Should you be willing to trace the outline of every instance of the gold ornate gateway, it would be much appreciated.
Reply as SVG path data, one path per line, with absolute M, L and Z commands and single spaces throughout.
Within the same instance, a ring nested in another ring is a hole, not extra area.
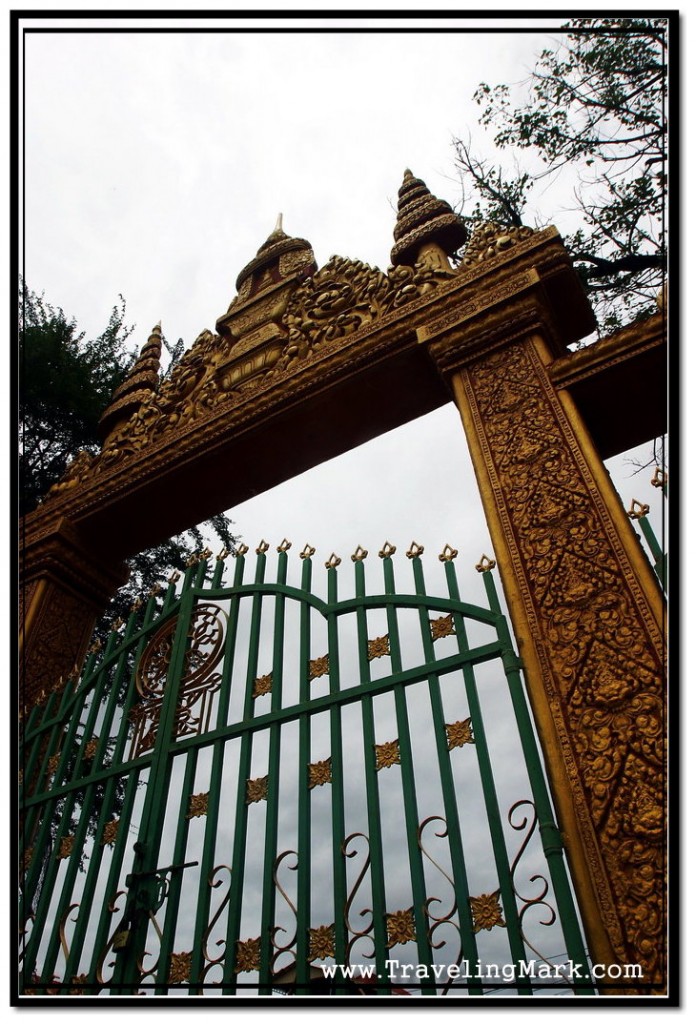
M 570 350 L 595 327 L 590 307 L 561 239 L 553 226 L 540 231 L 481 226 L 468 243 L 464 222 L 407 170 L 400 190 L 391 265 L 386 272 L 336 255 L 318 269 L 309 241 L 288 236 L 279 224 L 237 278 L 237 293 L 212 330 L 204 329 L 166 382 L 157 381 L 162 329 L 154 327 L 135 365 L 102 417 L 102 447 L 99 454 L 77 453 L 63 478 L 22 525 L 22 702 L 28 713 L 74 680 L 88 648 L 95 620 L 125 577 L 125 558 L 379 434 L 454 400 L 462 418 L 495 551 L 477 566 L 487 586 L 497 564 L 505 590 L 587 939 L 595 963 L 640 965 L 644 977 L 635 990 L 659 994 L 666 984 L 665 737 L 666 733 L 664 598 L 601 461 L 665 431 L 665 397 L 657 382 L 664 373 L 666 332 L 663 312 L 592 345 Z M 173 617 L 151 636 L 136 664 L 136 700 L 127 711 L 133 759 L 153 752 L 172 679 L 180 680 L 172 722 L 182 747 L 212 724 L 226 624 L 219 605 L 198 603 L 185 637 Z M 461 711 L 439 734 L 450 751 L 464 744 L 473 756 L 480 752 L 480 735 Z M 465 642 L 456 616 L 430 619 L 428 643 L 453 650 Z M 250 803 L 277 800 L 277 778 L 251 778 L 251 763 L 239 760 Z M 469 909 L 477 928 L 512 923 L 487 898 Z M 406 747 L 394 741 L 376 748 L 374 767 L 407 766 Z M 260 708 L 273 680 L 266 664 L 249 677 L 249 703 Z M 258 970 L 256 950 L 239 943 L 236 971 Z M 332 787 L 304 792 L 306 799 L 339 793 L 340 764 L 332 762 Z M 327 654 L 302 667 L 311 680 L 329 674 Z M 191 971 L 197 977 L 219 962 L 193 951 Z M 389 926 L 390 940 L 410 933 L 407 910 Z M 65 830 L 49 862 L 70 857 Z M 647 395 L 652 413 L 646 420 L 629 414 Z M 386 638 L 369 640 L 371 657 L 387 653 Z M 414 542 L 407 554 L 416 568 L 424 549 Z M 447 546 L 440 558 L 450 570 L 457 550 Z M 351 559 L 360 573 L 367 551 L 360 546 Z M 53 747 L 37 760 L 58 769 Z M 244 472 L 216 473 L 220 464 L 244 467 Z M 326 564 L 332 578 L 341 560 L 334 554 Z M 100 922 L 105 948 L 114 929 Z M 183 978 L 189 964 L 172 961 Z

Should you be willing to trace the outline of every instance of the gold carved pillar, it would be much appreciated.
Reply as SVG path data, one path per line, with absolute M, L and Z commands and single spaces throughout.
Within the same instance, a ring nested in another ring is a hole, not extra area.
M 665 696 L 664 603 L 653 573 L 569 394 L 554 388 L 548 371 L 554 357 L 566 352 L 558 319 L 548 307 L 535 270 L 508 286 L 503 305 L 480 284 L 477 301 L 455 308 L 418 334 L 452 389 L 463 422 L 514 627 L 592 957 L 596 964 L 638 964 L 644 973 L 636 988 L 655 993 L 664 985 L 666 919 L 664 761 Z
M 117 589 L 125 583 L 128 575 L 125 565 L 119 563 L 109 564 L 102 555 L 85 543 L 72 523 L 64 517 L 49 528 L 22 539 L 21 556 L 19 661 L 20 673 L 20 709 L 41 701 L 53 690 L 62 688 L 65 681 L 81 665 L 97 619 Z

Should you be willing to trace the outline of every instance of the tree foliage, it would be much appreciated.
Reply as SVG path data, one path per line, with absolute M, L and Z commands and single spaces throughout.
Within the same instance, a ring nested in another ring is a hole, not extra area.
M 520 104 L 510 85 L 480 85 L 474 97 L 482 109 L 479 124 L 492 132 L 503 162 L 498 166 L 475 155 L 471 140 L 456 140 L 457 160 L 466 187 L 476 204 L 469 216 L 472 221 L 484 219 L 519 225 L 530 206 L 559 195 L 559 185 L 565 184 L 572 197 L 569 204 L 578 214 L 578 227 L 565 234 L 565 242 L 595 304 L 601 330 L 606 331 L 654 310 L 655 297 L 663 283 L 666 266 L 665 224 L 667 177 L 667 23 L 659 19 L 619 18 L 602 19 L 580 18 L 571 20 L 555 46 L 541 50 Z M 541 221 L 553 220 L 555 209 L 542 213 Z
M 32 511 L 50 488 L 63 474 L 69 461 L 80 450 L 99 451 L 98 422 L 115 389 L 125 377 L 136 356 L 125 345 L 134 329 L 126 323 L 123 296 L 113 308 L 106 328 L 92 340 L 78 330 L 75 319 L 69 319 L 60 307 L 54 307 L 19 281 L 19 495 L 20 515 Z M 162 581 L 175 569 L 182 570 L 193 551 L 205 547 L 204 528 L 213 533 L 226 548 L 233 550 L 236 542 L 228 519 L 222 512 L 201 525 L 141 553 L 130 560 L 131 576 L 128 584 L 116 597 L 108 613 L 110 618 L 124 615 L 135 597 Z M 171 346 L 164 340 L 171 358 L 165 376 L 183 352 L 183 341 Z

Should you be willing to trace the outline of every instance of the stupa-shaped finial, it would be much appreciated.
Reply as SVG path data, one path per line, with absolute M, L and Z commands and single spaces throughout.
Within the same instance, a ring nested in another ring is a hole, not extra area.
M 150 335 L 139 356 L 126 377 L 114 392 L 111 401 L 100 418 L 98 429 L 103 444 L 116 426 L 130 417 L 158 386 L 162 344 L 161 321 L 153 327 Z
M 397 220 L 394 232 L 395 244 L 391 252 L 391 260 L 394 265 L 414 263 L 421 248 L 428 243 L 433 243 L 441 247 L 447 256 L 453 255 L 467 241 L 468 233 L 463 219 L 457 215 L 446 201 L 436 198 L 421 179 L 415 177 L 410 169 L 406 169 L 398 195 Z

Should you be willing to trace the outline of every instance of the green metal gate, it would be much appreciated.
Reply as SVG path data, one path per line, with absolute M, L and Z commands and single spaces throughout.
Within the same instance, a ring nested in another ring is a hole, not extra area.
M 197 561 L 161 595 L 153 594 L 112 632 L 103 650 L 91 650 L 82 677 L 32 710 L 23 724 L 21 814 L 24 839 L 20 892 L 22 992 L 42 995 L 262 995 L 318 992 L 479 996 L 494 991 L 528 996 L 540 990 L 592 994 L 585 950 L 525 697 L 520 669 L 486 558 L 479 564 L 487 605 L 461 602 L 452 548 L 441 553 L 445 596 L 428 595 L 421 547 L 413 545 L 402 562 L 388 543 L 381 552 L 382 593 L 367 596 L 365 550 L 353 554 L 353 573 L 339 573 L 339 557 L 329 558 L 318 595 L 313 589 L 313 550 L 308 545 L 293 566 L 286 541 L 278 548 L 275 581 L 266 581 L 268 544 L 261 542 L 250 582 L 246 549 L 235 557 L 232 585 L 223 585 L 224 558 Z

